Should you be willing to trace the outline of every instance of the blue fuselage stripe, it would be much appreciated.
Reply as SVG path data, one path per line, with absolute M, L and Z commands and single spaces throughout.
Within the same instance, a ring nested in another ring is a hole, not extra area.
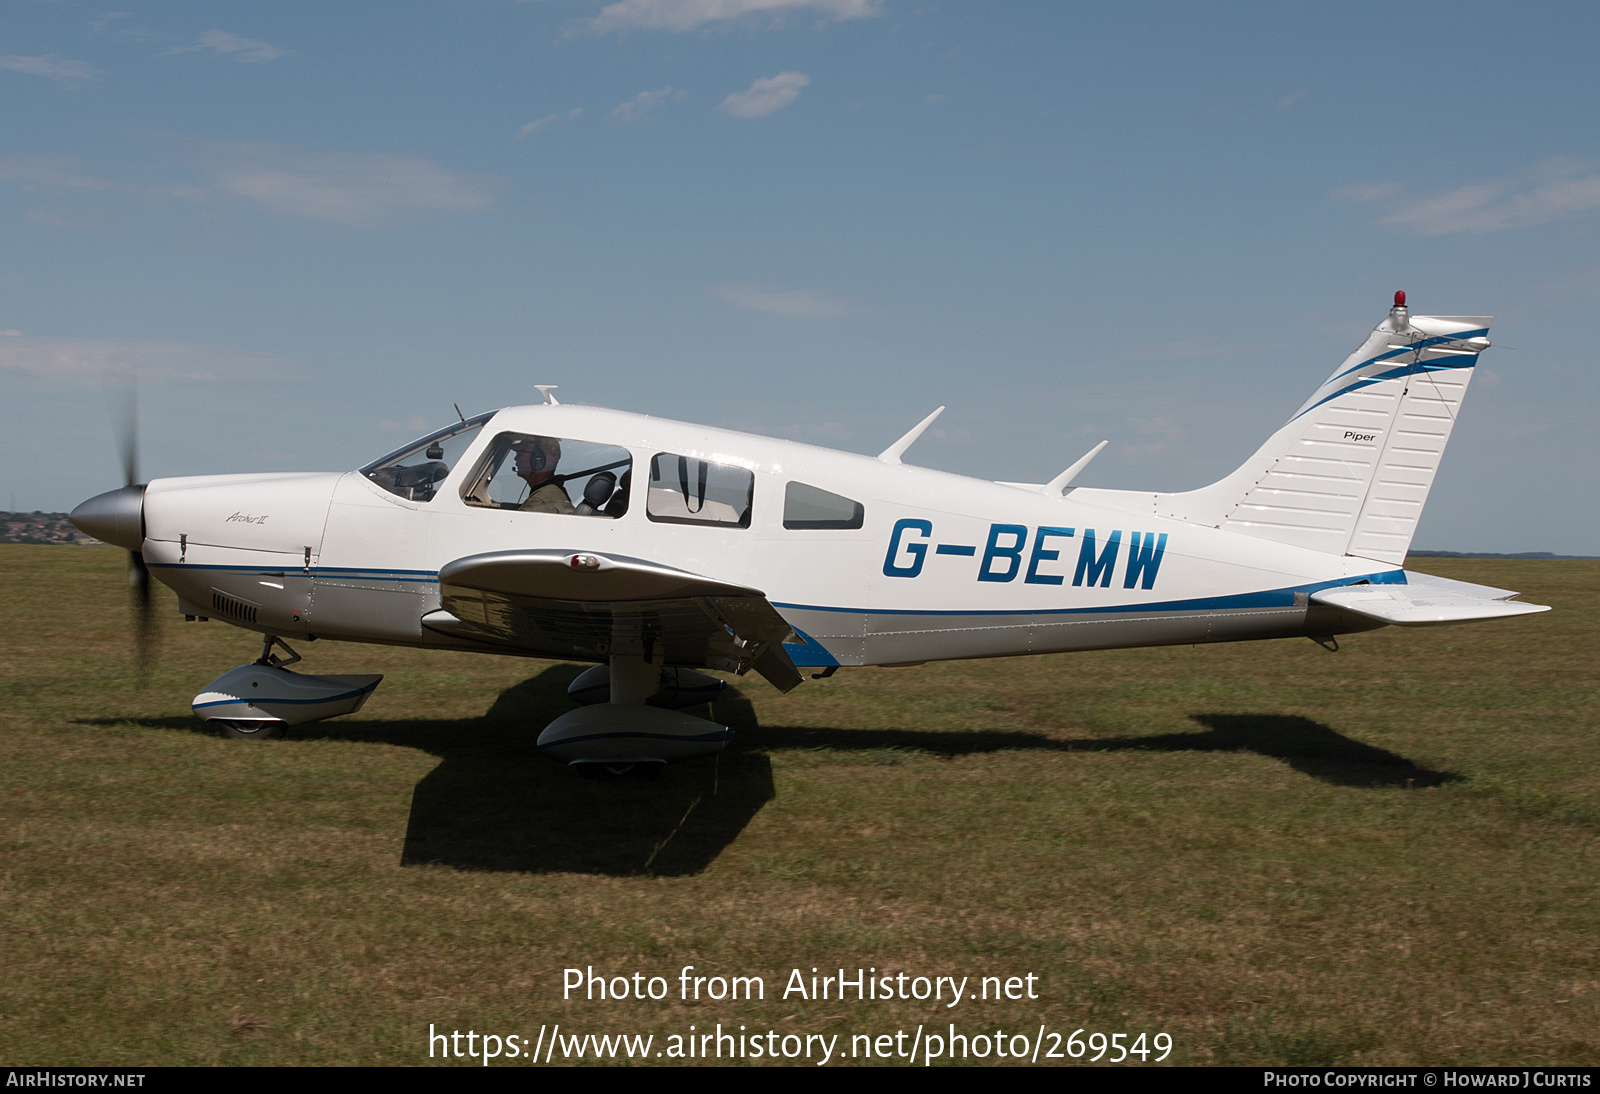
M 1190 612 L 1293 607 L 1295 594 L 1352 584 L 1406 584 L 1405 571 L 1398 569 L 1287 587 L 1236 594 L 1167 601 L 1056 608 L 982 609 L 869 608 L 772 601 L 777 609 L 886 616 L 952 617 L 1074 615 Z M 310 576 L 354 578 L 362 574 L 369 580 L 427 582 L 438 583 L 437 571 L 340 568 L 311 569 Z M 277 575 L 288 571 L 246 566 L 175 564 L 152 564 L 152 568 L 186 568 Z
M 163 569 L 230 572 L 256 574 L 262 576 L 296 576 L 318 578 L 344 578 L 426 583 L 438 583 L 438 572 L 426 570 L 400 570 L 372 568 L 313 567 L 308 570 L 300 567 L 287 567 L 186 563 L 148 563 L 151 569 Z

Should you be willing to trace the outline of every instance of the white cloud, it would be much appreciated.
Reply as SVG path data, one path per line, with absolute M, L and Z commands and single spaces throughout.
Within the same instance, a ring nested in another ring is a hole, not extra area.
M 223 347 L 174 341 L 125 338 L 98 339 L 23 335 L 16 331 L 5 331 L 6 338 L 0 342 L 0 375 L 25 374 L 42 379 L 80 385 L 136 375 L 145 379 L 191 383 L 238 379 L 257 374 L 265 367 L 280 371 L 284 363 L 277 358 Z
M 1514 175 L 1475 183 L 1423 196 L 1407 197 L 1398 183 L 1341 187 L 1329 195 L 1340 200 L 1387 202 L 1391 208 L 1377 223 L 1401 228 L 1423 237 L 1461 232 L 1480 233 L 1538 225 L 1600 207 L 1600 175 L 1589 162 L 1558 156 Z
M 1133 433 L 1138 434 L 1140 439 L 1119 443 L 1119 453 L 1124 459 L 1139 460 L 1162 455 L 1185 435 L 1185 429 L 1164 418 L 1143 418 L 1132 417 L 1125 419 L 1125 424 Z
M 194 52 L 209 49 L 219 54 L 239 53 L 239 60 L 251 63 L 263 63 L 271 61 L 283 55 L 283 50 L 264 41 L 245 38 L 230 32 L 214 29 L 203 33 L 194 45 L 174 48 L 168 51 L 172 53 Z
M 520 128 L 515 139 L 520 140 L 532 134 L 539 132 L 554 122 L 559 120 L 563 115 L 553 113 L 541 118 L 537 119 L 526 124 Z M 567 119 L 575 119 L 581 116 L 583 112 L 581 108 L 573 108 L 564 115 Z
M 633 98 L 622 103 L 611 111 L 611 116 L 623 125 L 646 119 L 653 110 L 669 97 L 682 100 L 688 93 L 679 90 L 675 95 L 671 84 L 659 90 L 642 92 Z
M 809 318 L 835 317 L 849 314 L 854 310 L 846 301 L 821 291 L 806 289 L 782 290 L 769 290 L 746 285 L 723 285 L 710 287 L 711 294 L 737 306 L 788 317 Z
M 1237 340 L 1220 338 L 1214 335 L 1197 335 L 1182 339 L 1156 342 L 1128 342 L 1114 354 L 1116 360 L 1150 362 L 1181 362 L 1201 360 L 1232 360 L 1255 354 L 1284 352 L 1292 349 L 1294 344 L 1273 340 Z
M 269 142 L 176 141 L 183 154 L 207 177 L 195 181 L 179 180 L 155 185 L 120 182 L 88 175 L 73 156 L 27 155 L 0 158 L 0 182 L 10 182 L 32 191 L 108 191 L 149 200 L 177 199 L 205 203 L 224 196 L 242 199 L 276 214 L 362 226 L 375 226 L 432 214 L 464 214 L 490 209 L 505 182 L 497 176 L 460 173 L 423 158 L 389 153 L 308 150 Z M 36 222 L 58 226 L 82 226 L 105 221 L 58 209 L 30 215 Z
M 757 79 L 748 89 L 728 95 L 718 107 L 722 112 L 736 118 L 751 119 L 763 117 L 779 110 L 793 102 L 803 88 L 811 83 L 810 77 L 797 71 L 781 72 L 770 78 Z
M 80 161 L 74 157 L 50 155 L 23 155 L 0 159 L 0 181 L 14 182 L 31 189 L 106 190 L 116 188 L 117 183 L 83 174 L 79 171 Z
M 47 209 L 31 209 L 26 214 L 26 218 L 29 222 L 50 227 L 74 229 L 111 226 L 115 226 L 121 223 L 118 218 L 97 210 Z
M 687 31 L 712 23 L 765 14 L 779 22 L 785 14 L 812 11 L 834 20 L 847 20 L 881 15 L 879 0 L 619 0 L 604 7 L 597 16 L 576 28 L 597 34 L 635 30 Z
M 1342 202 L 1364 202 L 1385 200 L 1398 196 L 1403 190 L 1402 186 L 1395 182 L 1382 182 L 1380 183 L 1359 183 L 1349 184 L 1334 189 L 1328 194 L 1331 200 Z
M 399 154 L 368 152 L 313 151 L 269 142 L 197 142 L 198 160 L 222 192 L 254 203 L 276 214 L 363 226 L 372 226 L 429 214 L 459 214 L 481 212 L 492 206 L 504 181 L 495 176 L 465 174 L 449 170 L 436 162 Z
M 519 129 L 516 139 L 520 140 L 541 130 L 560 117 L 556 114 L 551 114 L 544 117 L 530 122 L 524 125 Z
M 75 90 L 86 88 L 95 83 L 101 74 L 85 62 L 72 60 L 58 60 L 55 54 L 40 56 L 0 55 L 0 67 L 21 73 L 44 76 L 66 89 Z
M 1292 107 L 1304 99 L 1308 93 L 1305 89 L 1298 89 L 1283 96 L 1277 103 L 1277 108 L 1281 110 L 1286 110 Z

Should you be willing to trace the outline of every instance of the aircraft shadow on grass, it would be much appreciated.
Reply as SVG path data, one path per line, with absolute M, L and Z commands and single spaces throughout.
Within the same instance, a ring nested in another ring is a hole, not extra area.
M 1247 751 L 1283 761 L 1302 774 L 1339 786 L 1418 788 L 1434 787 L 1460 779 L 1458 775 L 1423 768 L 1397 754 L 1351 739 L 1316 721 L 1294 715 L 1201 713 L 1189 715 L 1207 731 L 1128 737 L 1054 739 L 1023 731 L 920 732 L 916 731 L 874 731 L 777 727 L 755 728 L 749 736 L 762 748 L 881 749 L 914 750 L 946 757 L 1007 750 L 1039 750 L 1068 752 L 1115 751 L 1212 752 Z
M 1073 750 L 1219 751 L 1248 751 L 1281 760 L 1299 772 L 1333 785 L 1353 787 L 1429 788 L 1460 780 L 1460 775 L 1423 768 L 1398 754 L 1348 738 L 1327 726 L 1307 718 L 1290 715 L 1200 713 L 1189 716 L 1208 731 L 1070 742 Z
M 507 872 L 682 876 L 700 873 L 730 845 L 774 794 L 769 750 L 914 751 L 946 758 L 1002 751 L 1248 751 L 1279 759 L 1315 779 L 1346 787 L 1429 787 L 1458 779 L 1456 775 L 1426 770 L 1393 753 L 1354 741 L 1313 720 L 1287 715 L 1195 714 L 1206 732 L 1094 739 L 1055 739 L 1027 731 L 951 732 L 760 726 L 748 699 L 733 690 L 713 705 L 708 715 L 737 732 L 729 747 L 715 758 L 668 766 L 657 778 L 595 779 L 551 761 L 534 748 L 538 728 L 573 706 L 565 689 L 583 666 L 556 665 L 503 692 L 483 718 L 329 721 L 294 727 L 287 743 L 297 740 L 359 741 L 417 748 L 442 760 L 415 787 L 400 863 Z M 142 724 L 205 733 L 207 727 L 193 717 L 144 720 Z

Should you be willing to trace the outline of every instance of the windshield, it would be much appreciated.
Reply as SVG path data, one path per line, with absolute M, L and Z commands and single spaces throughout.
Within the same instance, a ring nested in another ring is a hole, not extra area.
M 383 457 L 360 469 L 362 474 L 389 492 L 407 500 L 426 502 L 433 498 L 438 484 L 445 479 L 494 412 L 488 412 L 437 431 Z

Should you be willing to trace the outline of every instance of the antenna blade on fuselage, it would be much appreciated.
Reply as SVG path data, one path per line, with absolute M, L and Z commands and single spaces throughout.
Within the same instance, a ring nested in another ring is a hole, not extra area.
M 1078 460 L 1044 486 L 1040 488 L 1040 492 L 1050 496 L 1058 496 L 1063 493 L 1066 487 L 1108 444 L 1108 440 L 1103 440 Z
M 884 463 L 900 464 L 903 453 L 909 448 L 935 419 L 945 410 L 945 406 L 940 406 L 893 444 L 883 451 L 877 458 Z

